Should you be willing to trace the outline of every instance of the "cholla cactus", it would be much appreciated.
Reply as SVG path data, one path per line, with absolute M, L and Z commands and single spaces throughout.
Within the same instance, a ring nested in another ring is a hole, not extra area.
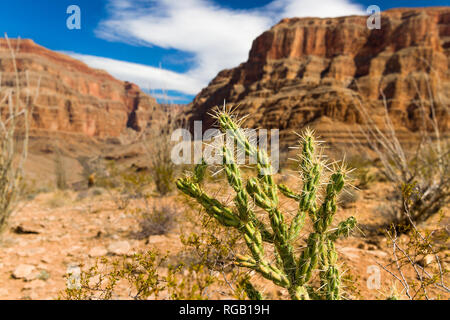
M 334 168 L 327 183 L 323 202 L 319 206 L 317 199 L 322 175 L 326 167 L 320 157 L 317 143 L 311 131 L 307 130 L 302 137 L 302 149 L 299 159 L 300 173 L 303 180 L 302 192 L 297 193 L 283 185 L 277 185 L 274 181 L 269 158 L 265 152 L 249 142 L 243 131 L 230 114 L 225 111 L 218 111 L 216 115 L 221 131 L 231 135 L 238 147 L 245 151 L 246 155 L 257 160 L 257 176 L 250 178 L 245 184 L 231 151 L 226 145 L 222 145 L 223 159 L 223 166 L 228 182 L 236 194 L 233 208 L 227 206 L 210 196 L 202 189 L 201 184 L 206 167 L 205 163 L 198 165 L 194 171 L 193 176 L 179 179 L 176 184 L 179 189 L 202 205 L 208 214 L 216 219 L 224 226 L 236 228 L 242 234 L 250 254 L 237 256 L 237 264 L 255 271 L 265 278 L 286 289 L 292 299 L 340 299 L 340 277 L 337 265 L 337 255 L 334 244 L 338 237 L 347 236 L 357 223 L 353 216 L 338 224 L 336 228 L 330 229 L 337 207 L 337 197 L 344 186 L 347 172 L 344 166 Z M 298 210 L 289 223 L 279 207 L 278 191 L 285 196 L 298 202 Z M 307 245 L 298 257 L 295 253 L 299 249 L 294 247 L 308 215 L 314 228 L 307 240 Z M 258 218 L 253 210 L 253 203 L 267 213 L 270 223 L 270 227 Z M 314 271 L 318 271 L 321 283 L 319 289 L 315 289 L 309 284 Z M 265 244 L 274 246 L 275 263 L 270 262 L 265 252 Z M 261 297 L 249 283 L 245 288 L 251 288 L 248 297 Z

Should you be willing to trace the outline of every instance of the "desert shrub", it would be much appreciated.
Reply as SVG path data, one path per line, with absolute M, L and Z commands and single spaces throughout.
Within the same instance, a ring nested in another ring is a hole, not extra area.
M 394 290 L 388 297 L 391 299 L 398 299 L 404 297 L 411 300 L 426 299 L 448 299 L 450 295 L 450 289 L 448 286 L 448 277 L 449 271 L 445 262 L 442 262 L 442 257 L 448 249 L 449 239 L 448 232 L 443 227 L 441 230 L 434 228 L 420 230 L 410 215 L 410 206 L 415 204 L 412 196 L 414 192 L 414 188 L 410 187 L 408 188 L 403 188 L 403 198 L 406 199 L 404 211 L 410 223 L 400 226 L 404 229 L 399 231 L 399 226 L 393 225 L 386 232 L 388 243 L 392 248 L 392 262 L 386 265 L 381 265 L 382 268 L 393 277 L 402 288 L 402 291 Z M 442 211 L 437 224 L 442 225 L 442 219 L 445 217 Z M 413 273 L 415 277 L 408 276 L 408 273 Z M 396 289 L 395 281 L 392 289 Z
M 167 111 L 166 117 L 167 122 L 159 128 L 150 128 L 143 134 L 142 143 L 146 152 L 149 168 L 149 172 L 155 185 L 156 192 L 162 196 L 166 195 L 173 190 L 176 172 L 176 167 L 171 158 L 171 152 L 175 142 L 171 141 L 171 136 L 176 127 L 175 114 L 174 112 Z
M 358 191 L 353 189 L 347 189 L 349 190 L 344 190 L 339 198 L 340 204 L 345 208 L 349 208 L 353 206 L 360 198 L 360 195 Z
M 185 247 L 185 251 L 193 252 L 194 256 L 194 261 L 205 266 L 210 270 L 222 272 L 227 272 L 232 270 L 235 265 L 234 263 L 236 254 L 240 253 L 239 245 L 241 237 L 235 230 L 229 230 L 225 229 L 216 221 L 212 220 L 208 217 L 204 217 L 201 222 L 202 228 L 202 232 L 192 232 L 188 234 L 182 234 L 180 238 Z
M 58 208 L 66 206 L 70 204 L 71 204 L 72 200 L 71 195 L 68 191 L 57 190 L 57 191 L 53 193 L 51 197 L 46 201 L 46 205 L 51 208 Z
M 408 185 L 413 185 L 417 192 L 415 199 L 408 199 L 411 203 L 409 215 L 413 222 L 423 222 L 440 211 L 450 201 L 450 160 L 449 139 L 445 132 L 445 120 L 448 116 L 448 107 L 438 96 L 434 96 L 430 90 L 427 97 L 423 96 L 417 89 L 418 100 L 414 102 L 417 110 L 421 116 L 422 122 L 417 129 L 419 136 L 409 135 L 412 139 L 417 138 L 412 145 L 401 144 L 401 140 L 389 114 L 389 109 L 383 92 L 381 92 L 384 104 L 384 113 L 379 120 L 359 101 L 361 115 L 365 122 L 361 129 L 370 147 L 375 153 L 381 164 L 380 169 L 385 178 L 396 186 L 394 191 L 398 196 L 398 201 L 395 208 L 396 214 L 394 223 L 398 225 L 410 224 L 408 216 L 404 209 L 405 198 L 403 197 L 402 188 Z M 425 81 L 428 86 L 430 81 L 427 77 Z M 423 68 L 430 68 L 429 64 Z
M 20 183 L 23 177 L 23 166 L 27 157 L 29 134 L 29 114 L 37 96 L 39 89 L 36 90 L 36 95 L 32 98 L 29 86 L 29 76 L 27 71 L 25 74 L 25 78 L 27 90 L 22 90 L 21 79 L 23 75 L 19 74 L 15 58 L 16 51 L 11 46 L 8 38 L 6 38 L 10 51 L 13 64 L 14 72 L 13 88 L 3 88 L 0 75 L 0 233 L 6 226 L 9 218 L 15 207 L 16 201 L 18 196 Z
M 116 299 L 126 292 L 128 298 L 136 300 L 158 299 L 187 300 L 206 299 L 205 290 L 215 282 L 215 278 L 201 265 L 195 265 L 185 266 L 181 265 L 168 267 L 164 275 L 160 271 L 167 258 L 155 251 L 149 251 L 145 253 L 136 254 L 129 258 L 125 257 L 112 259 L 104 257 L 97 261 L 93 266 L 82 271 L 78 280 L 73 278 L 74 285 L 68 286 L 60 295 L 59 299 L 72 300 L 107 300 Z M 68 274 L 69 279 L 73 276 Z M 126 287 L 125 292 L 122 287 Z
M 144 172 L 140 172 L 131 168 L 120 169 L 114 161 L 106 161 L 102 169 L 97 170 L 95 182 L 94 186 L 102 187 L 109 195 L 118 208 L 122 210 L 127 208 L 131 201 L 135 199 L 145 199 L 150 196 L 146 191 L 151 181 L 150 177 Z
M 108 176 L 107 167 L 104 160 L 100 157 L 94 157 L 92 158 L 84 156 L 77 157 L 77 160 L 82 167 L 82 171 L 81 174 L 83 178 L 83 184 L 82 188 L 87 186 L 90 187 L 96 185 L 100 187 L 105 187 L 108 185 L 102 185 L 106 180 Z
M 64 190 L 68 188 L 66 172 L 66 168 L 65 164 L 60 148 L 57 147 L 55 150 L 54 167 L 54 171 L 56 179 L 56 186 L 58 190 Z
M 354 155 L 348 158 L 347 163 L 350 167 L 354 169 L 352 173 L 352 178 L 356 181 L 355 186 L 359 189 L 369 189 L 370 185 L 378 179 L 375 173 L 372 169 L 374 165 L 373 161 L 372 161 L 366 157 L 363 157 L 358 155 Z
M 178 211 L 174 205 L 166 203 L 161 204 L 163 205 L 157 205 L 155 204 L 151 210 L 146 209 L 142 210 L 138 210 L 139 228 L 141 229 L 133 234 L 137 239 L 143 239 L 147 238 L 152 235 L 163 235 L 168 233 L 174 228 L 176 220 L 178 215 Z
M 218 111 L 216 117 L 222 132 L 230 134 L 236 143 L 248 156 L 257 159 L 256 176 L 244 182 L 233 155 L 226 145 L 222 145 L 223 159 L 223 169 L 226 174 L 229 185 L 235 190 L 234 207 L 227 206 L 218 200 L 208 195 L 201 185 L 206 167 L 205 163 L 198 165 L 191 176 L 177 180 L 177 187 L 184 193 L 198 202 L 209 215 L 226 227 L 235 228 L 244 240 L 248 249 L 248 254 L 236 255 L 236 262 L 239 266 L 251 269 L 266 279 L 287 290 L 292 299 L 314 299 L 319 298 L 340 299 L 340 276 L 337 264 L 337 253 L 333 242 L 341 236 L 347 236 L 357 222 L 352 217 L 342 222 L 334 229 L 330 229 L 337 207 L 337 196 L 344 187 L 347 171 L 344 166 L 335 166 L 330 176 L 326 187 L 323 204 L 318 204 L 316 199 L 321 179 L 326 167 L 319 155 L 318 145 L 311 131 L 307 131 L 303 136 L 299 161 L 303 182 L 302 191 L 297 193 L 283 185 L 276 185 L 273 179 L 270 162 L 266 153 L 249 142 L 234 118 L 225 111 Z M 279 193 L 298 202 L 298 211 L 289 223 L 279 207 Z M 296 253 L 298 248 L 294 248 L 307 216 L 311 219 L 313 230 L 306 241 L 307 245 L 298 257 Z M 255 214 L 254 205 L 265 211 L 270 221 L 270 228 Z M 261 297 L 251 283 L 243 287 L 248 289 L 247 296 L 256 298 Z M 266 246 L 272 246 L 275 257 L 273 262 L 269 260 L 265 250 Z M 312 275 L 319 272 L 320 285 L 316 288 L 311 281 Z

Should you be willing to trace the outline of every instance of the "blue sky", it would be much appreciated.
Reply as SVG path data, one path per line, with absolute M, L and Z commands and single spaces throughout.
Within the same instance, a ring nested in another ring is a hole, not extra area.
M 120 79 L 135 82 L 143 89 L 150 92 L 161 101 L 180 103 L 188 103 L 221 69 L 234 67 L 246 60 L 253 39 L 282 18 L 288 16 L 309 16 L 330 17 L 354 14 L 364 14 L 368 5 L 377 5 L 383 10 L 396 7 L 449 6 L 449 1 L 424 0 L 420 1 L 407 0 L 393 1 L 309 0 L 160 0 L 16 0 L 3 3 L 0 13 L 0 31 L 11 37 L 31 38 L 37 43 L 53 50 L 67 53 L 93 67 L 104 69 Z M 68 5 L 78 5 L 81 10 L 81 30 L 69 30 L 66 26 L 66 21 L 69 16 L 66 12 Z

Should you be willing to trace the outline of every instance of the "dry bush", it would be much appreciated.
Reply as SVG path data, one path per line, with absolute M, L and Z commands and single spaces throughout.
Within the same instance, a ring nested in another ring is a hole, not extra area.
M 151 177 L 152 177 L 157 193 L 162 196 L 166 195 L 173 190 L 176 172 L 176 167 L 171 158 L 171 152 L 175 142 L 171 141 L 171 136 L 174 130 L 177 129 L 176 115 L 174 111 L 171 111 L 169 105 L 166 117 L 167 123 L 165 123 L 160 127 L 150 128 L 142 133 L 142 144 L 146 152 Z
M 167 258 L 155 251 L 150 251 L 142 254 L 136 254 L 129 258 L 125 257 L 116 259 L 101 258 L 94 266 L 82 271 L 79 279 L 74 278 L 69 274 L 69 279 L 76 283 L 68 287 L 60 295 L 59 299 L 72 300 L 106 300 L 117 299 L 124 296 L 136 300 L 160 299 L 183 300 L 201 300 L 207 298 L 207 289 L 215 282 L 215 278 L 201 265 L 181 266 L 167 266 L 167 272 L 160 272 Z
M 341 204 L 343 208 L 349 208 L 353 206 L 360 198 L 360 195 L 358 191 L 353 189 L 347 189 L 349 190 L 344 190 L 346 191 L 342 193 L 339 199 L 340 203 Z
M 2 87 L 1 76 L 0 72 L 0 232 L 4 229 L 7 224 L 8 220 L 14 209 L 19 190 L 19 185 L 23 176 L 23 166 L 27 156 L 29 129 L 29 116 L 39 91 L 39 82 L 35 94 L 31 97 L 31 90 L 29 86 L 29 76 L 27 71 L 24 75 L 19 73 L 16 63 L 16 55 L 17 51 L 12 48 L 8 38 L 5 35 L 11 54 L 14 71 L 14 87 Z M 24 80 L 26 89 L 21 87 Z
M 66 190 L 68 187 L 65 162 L 62 155 L 60 147 L 56 147 L 55 150 L 54 167 L 54 171 L 56 179 L 56 186 L 58 190 Z
M 127 168 L 123 169 L 116 165 L 115 161 L 111 160 L 107 161 L 99 157 L 91 159 L 83 157 L 78 159 L 83 168 L 83 175 L 87 181 L 93 181 L 89 183 L 90 187 L 96 187 L 103 188 L 109 195 L 111 199 L 120 210 L 126 209 L 133 199 L 146 199 L 149 195 L 146 190 L 150 184 L 150 177 L 144 172 L 139 172 L 132 168 Z
M 140 230 L 132 235 L 138 239 L 145 239 L 153 235 L 163 235 L 168 233 L 174 228 L 178 214 L 178 210 L 173 204 L 165 203 L 161 205 L 154 205 L 151 211 L 149 209 L 146 201 L 146 208 L 142 210 L 139 210 L 139 226 Z
M 402 188 L 413 186 L 416 192 L 409 207 L 409 217 L 416 222 L 422 222 L 439 212 L 441 208 L 447 205 L 450 199 L 450 158 L 449 149 L 450 143 L 445 124 L 449 114 L 448 106 L 440 97 L 439 93 L 433 93 L 430 87 L 430 80 L 427 76 L 424 81 L 428 89 L 426 98 L 419 92 L 417 82 L 414 80 L 417 90 L 417 100 L 413 102 L 416 106 L 416 112 L 420 114 L 422 122 L 417 129 L 418 134 L 416 142 L 412 146 L 402 145 L 398 130 L 394 126 L 384 92 L 379 92 L 383 98 L 384 114 L 378 120 L 373 117 L 372 112 L 358 100 L 360 113 L 365 122 L 360 128 L 370 147 L 375 153 L 381 164 L 381 171 L 388 181 L 392 182 L 395 186 L 395 193 L 398 200 L 395 209 L 396 213 L 395 224 L 400 225 L 410 223 L 403 204 L 407 200 L 403 197 Z
M 446 230 L 419 230 L 412 218 L 410 214 L 410 207 L 414 202 L 412 195 L 412 189 L 404 189 L 404 198 L 406 198 L 404 211 L 409 222 L 405 230 L 401 230 L 407 234 L 402 236 L 397 232 L 397 228 L 393 225 L 387 232 L 388 242 L 392 247 L 392 262 L 387 265 L 380 266 L 393 277 L 402 287 L 402 291 L 390 295 L 390 299 L 398 299 L 404 297 L 411 300 L 426 299 L 440 299 L 444 298 L 448 299 L 450 295 L 450 288 L 448 287 L 449 273 L 446 263 L 442 261 L 442 257 L 448 248 L 449 240 L 448 234 Z

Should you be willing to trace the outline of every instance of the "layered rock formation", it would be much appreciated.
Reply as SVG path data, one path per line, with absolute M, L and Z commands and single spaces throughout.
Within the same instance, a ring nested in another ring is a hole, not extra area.
M 127 128 L 141 130 L 156 123 L 161 121 L 164 112 L 158 105 L 155 99 L 145 94 L 134 84 L 120 81 L 103 71 L 90 68 L 83 63 L 65 55 L 48 50 L 36 44 L 31 40 L 10 40 L 11 46 L 15 52 L 15 57 L 23 95 L 27 93 L 34 94 L 38 88 L 39 95 L 33 108 L 31 125 L 33 129 L 55 132 L 74 133 L 95 137 L 112 137 L 117 136 Z M 15 86 L 15 79 L 14 66 L 11 51 L 5 39 L 0 39 L 0 52 L 1 96 Z
M 342 142 L 351 138 L 348 130 L 357 132 L 355 124 L 363 122 L 363 108 L 380 120 L 384 112 L 384 96 L 390 116 L 397 128 L 403 128 L 405 138 L 424 124 L 424 117 L 430 117 L 433 105 L 441 126 L 446 131 L 449 127 L 448 107 L 450 100 L 450 7 L 417 9 L 394 9 L 381 13 L 381 29 L 368 30 L 365 16 L 353 16 L 334 18 L 301 18 L 285 19 L 260 36 L 253 42 L 248 61 L 233 69 L 221 71 L 211 83 L 196 96 L 192 109 L 188 115 L 190 121 L 203 120 L 205 129 L 211 126 L 214 120 L 207 113 L 217 105 L 222 105 L 224 100 L 234 105 L 239 104 L 238 110 L 243 114 L 251 114 L 246 123 L 249 127 L 280 128 L 284 134 L 290 137 L 292 130 L 299 131 L 306 125 L 316 127 L 322 135 L 333 137 Z

